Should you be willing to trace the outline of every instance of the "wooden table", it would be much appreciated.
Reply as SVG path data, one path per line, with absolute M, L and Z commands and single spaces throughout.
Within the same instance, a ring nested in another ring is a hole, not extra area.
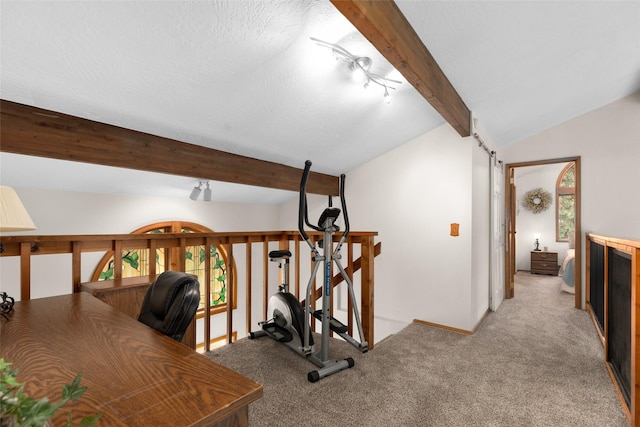
M 74 294 L 16 302 L 8 321 L 0 318 L 0 356 L 19 370 L 18 380 L 26 383 L 25 392 L 36 399 L 47 396 L 54 401 L 60 400 L 63 384 L 70 384 L 78 373 L 82 372 L 81 385 L 89 387 L 79 401 L 67 403 L 54 420 L 54 425 L 64 425 L 64 409 L 71 410 L 74 418 L 104 412 L 98 426 L 248 426 L 248 404 L 262 397 L 262 386 L 232 370 L 215 363 L 203 355 L 165 336 L 84 292 Z

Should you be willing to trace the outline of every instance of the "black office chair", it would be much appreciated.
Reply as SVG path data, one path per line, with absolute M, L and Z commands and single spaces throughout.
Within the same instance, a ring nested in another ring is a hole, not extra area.
M 138 320 L 179 342 L 182 341 L 185 331 L 195 315 L 200 299 L 199 282 L 195 276 L 181 272 L 171 271 L 165 271 L 157 277 L 154 283 L 150 286 L 145 295 Z

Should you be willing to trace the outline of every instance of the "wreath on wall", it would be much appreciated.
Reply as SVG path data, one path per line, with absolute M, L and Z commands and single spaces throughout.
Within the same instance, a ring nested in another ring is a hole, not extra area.
M 539 213 L 544 211 L 548 209 L 551 203 L 552 199 L 551 194 L 547 191 L 541 188 L 537 188 L 526 192 L 522 199 L 522 205 L 525 209 L 534 213 Z

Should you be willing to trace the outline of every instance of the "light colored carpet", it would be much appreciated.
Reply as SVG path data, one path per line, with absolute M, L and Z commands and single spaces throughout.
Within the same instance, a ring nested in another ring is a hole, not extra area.
M 331 354 L 335 359 L 353 356 L 356 366 L 311 384 L 306 379 L 307 372 L 315 369 L 313 365 L 286 347 L 268 338 L 253 340 L 244 339 L 207 354 L 215 361 L 238 371 L 264 385 L 264 397 L 249 406 L 250 425 L 255 426 L 611 426 L 627 426 L 627 421 L 604 364 L 603 351 L 588 313 L 573 308 L 573 295 L 560 292 L 560 278 L 519 273 L 516 278 L 515 298 L 503 302 L 497 312 L 490 314 L 476 333 L 470 336 L 414 323 L 381 342 L 369 353 L 361 354 L 341 340 L 332 341 Z

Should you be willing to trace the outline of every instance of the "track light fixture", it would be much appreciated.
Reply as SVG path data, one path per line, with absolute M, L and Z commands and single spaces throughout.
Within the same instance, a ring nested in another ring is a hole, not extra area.
M 203 186 L 206 185 L 206 189 L 205 187 L 204 190 L 203 200 L 209 202 L 212 200 L 212 192 L 209 181 L 199 181 L 199 183 L 193 188 L 189 197 L 192 200 L 196 201 L 200 195 L 203 189 Z
M 200 181 L 193 189 L 189 197 L 192 200 L 196 201 L 202 191 L 202 187 L 206 184 L 206 188 L 204 190 L 203 200 L 209 202 L 212 200 L 212 191 L 210 187 L 209 181 Z
M 190 199 L 196 201 L 199 196 L 201 192 L 202 182 L 200 182 L 196 187 L 195 185 L 190 195 Z
M 350 70 L 354 72 L 354 79 L 360 76 L 358 80 L 363 81 L 363 87 L 366 89 L 369 85 L 372 82 L 384 88 L 384 100 L 387 104 L 391 102 L 391 97 L 389 93 L 389 89 L 396 90 L 389 84 L 402 84 L 402 82 L 384 77 L 369 71 L 372 64 L 371 58 L 367 57 L 361 57 L 354 55 L 339 45 L 327 42 L 311 37 L 310 39 L 320 46 L 329 48 L 336 59 L 348 63 Z
M 206 187 L 204 190 L 204 195 L 203 197 L 204 201 L 210 202 L 212 198 L 212 191 L 210 188 L 208 180 L 206 183 Z
M 202 191 L 202 186 L 206 184 L 207 187 L 204 190 L 204 194 L 201 199 L 207 202 L 211 202 L 211 188 L 209 185 L 209 181 L 200 181 L 197 185 L 193 187 L 193 191 L 192 189 L 189 198 L 194 201 L 198 200 Z

